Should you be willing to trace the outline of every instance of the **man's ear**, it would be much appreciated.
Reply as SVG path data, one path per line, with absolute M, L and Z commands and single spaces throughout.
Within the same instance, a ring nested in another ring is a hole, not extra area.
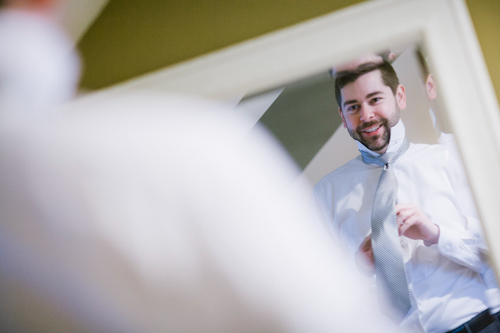
M 398 88 L 397 86 L 396 96 L 395 94 L 396 101 L 400 110 L 402 110 L 406 108 L 406 98 L 405 89 L 403 85 L 399 84 Z
M 345 128 L 347 128 L 346 122 L 341 108 L 339 106 L 338 110 L 340 115 L 342 119 L 344 129 Z
M 435 99 L 437 95 L 436 86 L 433 75 L 431 74 L 430 73 L 427 77 L 425 85 L 425 87 L 428 97 L 430 100 L 434 100 Z

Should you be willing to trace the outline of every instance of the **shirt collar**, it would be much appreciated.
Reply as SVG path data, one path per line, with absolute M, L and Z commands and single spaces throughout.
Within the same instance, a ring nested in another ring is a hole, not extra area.
M 400 119 L 397 124 L 390 128 L 391 131 L 390 140 L 387 151 L 385 152 L 389 153 L 398 150 L 402 144 L 404 140 L 405 136 L 405 128 L 403 123 L 401 119 Z M 379 156 L 380 154 L 374 152 L 368 149 L 367 147 L 357 140 L 355 140 L 359 150 L 368 152 L 374 156 Z

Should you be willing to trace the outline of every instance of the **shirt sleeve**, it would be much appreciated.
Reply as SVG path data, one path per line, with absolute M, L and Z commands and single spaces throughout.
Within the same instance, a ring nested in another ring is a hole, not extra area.
M 355 247 L 353 243 L 349 243 L 350 247 L 342 241 L 338 230 L 335 230 L 333 226 L 333 222 L 329 222 L 323 211 L 323 206 L 327 205 L 322 199 L 326 194 L 315 188 L 311 200 L 311 208 L 312 222 L 315 228 L 320 230 L 322 232 L 330 235 L 334 242 L 341 250 L 341 256 L 343 263 L 347 267 L 353 272 L 361 273 L 365 277 L 371 279 L 370 284 L 370 288 L 375 287 L 374 272 L 370 273 L 360 265 L 356 257 L 356 248 L 361 244 L 356 244 Z M 352 258 L 352 260 L 348 259 Z
M 439 225 L 440 230 L 440 234 L 438 243 L 430 246 L 435 250 L 449 259 L 459 264 L 467 267 L 479 273 L 483 273 L 489 268 L 486 254 L 487 250 L 485 242 L 480 232 L 478 219 L 471 217 L 467 217 L 467 224 L 477 224 L 477 226 L 473 226 L 469 228 L 463 229 L 456 228 L 445 225 Z
M 440 227 L 440 234 L 438 244 L 431 245 L 426 242 L 423 244 L 432 248 L 449 259 L 457 263 L 480 273 L 484 272 L 489 268 L 487 260 L 487 247 L 482 233 L 482 229 L 480 221 L 477 217 L 474 201 L 470 189 L 466 174 L 463 168 L 459 153 L 453 136 L 449 134 L 449 139 L 444 145 L 446 148 L 445 162 L 447 173 L 453 189 L 453 194 L 456 199 L 456 206 L 459 213 L 463 218 L 462 222 L 454 221 L 434 221 Z

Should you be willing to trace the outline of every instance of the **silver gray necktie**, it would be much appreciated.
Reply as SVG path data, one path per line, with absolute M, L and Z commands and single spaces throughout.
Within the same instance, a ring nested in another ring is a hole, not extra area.
M 380 300 L 384 310 L 397 323 L 401 322 L 411 307 L 411 301 L 407 278 L 397 226 L 395 208 L 398 187 L 398 183 L 391 166 L 401 154 L 409 148 L 409 141 L 405 138 L 403 143 L 397 152 L 381 154 L 377 157 L 371 155 L 367 152 L 361 151 L 364 163 L 381 165 L 383 168 L 376 191 L 372 210 L 371 221 L 372 232 L 371 241 L 375 265 L 375 271 Z

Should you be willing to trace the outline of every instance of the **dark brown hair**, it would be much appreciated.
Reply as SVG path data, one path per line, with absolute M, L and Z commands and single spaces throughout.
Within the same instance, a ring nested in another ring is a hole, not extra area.
M 395 71 L 393 67 L 385 60 L 381 63 L 370 62 L 363 64 L 359 65 L 355 70 L 349 70 L 337 72 L 335 78 L 335 92 L 337 103 L 341 109 L 342 107 L 341 89 L 346 85 L 350 83 L 354 82 L 361 76 L 376 70 L 380 70 L 383 83 L 387 86 L 390 87 L 394 95 L 396 94 L 399 84 L 399 80 Z

